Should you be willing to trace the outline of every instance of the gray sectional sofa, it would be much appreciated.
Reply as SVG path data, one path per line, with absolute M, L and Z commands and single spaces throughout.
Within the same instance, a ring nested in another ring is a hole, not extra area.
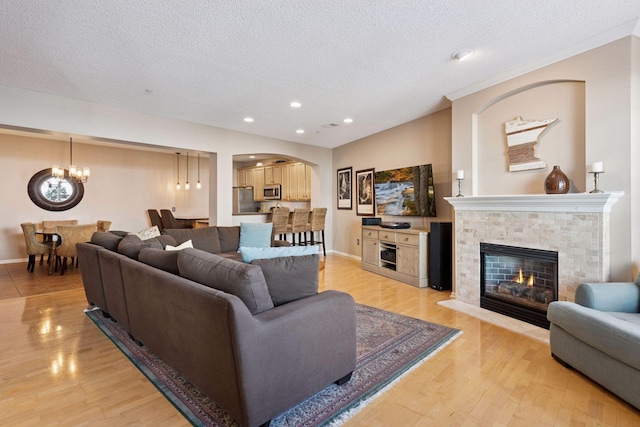
M 180 243 L 170 233 L 142 242 L 135 236 L 120 236 L 116 233 L 95 233 L 91 243 L 77 244 L 79 262 L 88 302 L 98 306 L 108 316 L 121 323 L 133 339 L 146 346 L 221 406 L 243 426 L 267 425 L 270 420 L 334 382 L 341 384 L 348 380 L 355 366 L 356 344 L 355 303 L 350 295 L 336 291 L 317 292 L 319 255 L 313 255 L 255 260 L 247 264 L 228 258 L 237 258 L 239 227 L 209 227 L 217 230 L 177 230 L 181 233 L 189 231 L 195 248 L 164 252 L 163 247 Z M 215 235 L 220 239 L 216 243 L 209 240 Z M 279 297 L 272 300 L 270 291 Z
M 552 355 L 561 362 L 581 372 L 631 404 L 640 410 L 640 276 L 639 283 L 612 283 L 582 284 L 578 286 L 575 297 L 575 302 L 553 302 L 549 305 L 547 316 L 550 323 L 550 344 Z

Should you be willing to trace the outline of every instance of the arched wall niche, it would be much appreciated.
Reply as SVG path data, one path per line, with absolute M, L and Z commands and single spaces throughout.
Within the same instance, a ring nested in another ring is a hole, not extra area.
M 481 106 L 473 116 L 472 125 L 472 144 L 475 181 L 478 195 L 543 194 L 544 190 L 544 181 L 554 165 L 559 165 L 571 181 L 571 192 L 584 192 L 585 160 L 585 81 L 569 80 L 548 80 L 529 84 L 497 96 Z M 558 121 L 549 126 L 539 137 L 536 147 L 536 156 L 547 164 L 543 169 L 509 172 L 509 164 L 504 124 L 518 117 L 527 120 L 538 120 L 558 117 Z

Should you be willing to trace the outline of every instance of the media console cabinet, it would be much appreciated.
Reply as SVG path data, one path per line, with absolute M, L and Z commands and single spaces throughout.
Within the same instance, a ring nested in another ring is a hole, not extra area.
M 420 288 L 428 286 L 428 231 L 420 229 L 391 229 L 378 226 L 362 226 L 362 255 L 361 268 Z

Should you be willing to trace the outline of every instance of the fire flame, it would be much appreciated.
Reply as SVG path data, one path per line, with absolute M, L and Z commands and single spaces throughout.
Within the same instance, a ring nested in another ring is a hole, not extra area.
M 525 283 L 525 281 L 523 273 L 521 268 L 520 267 L 518 276 L 514 279 L 514 282 L 521 284 Z M 527 282 L 527 287 L 533 287 L 534 283 L 534 277 L 532 273 Z

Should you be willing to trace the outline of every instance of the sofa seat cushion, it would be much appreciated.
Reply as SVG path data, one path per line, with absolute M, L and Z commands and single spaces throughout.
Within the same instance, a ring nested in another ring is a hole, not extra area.
M 274 305 L 277 306 L 306 297 L 314 295 L 318 293 L 319 254 L 314 255 L 292 256 L 264 259 L 255 259 L 251 261 L 251 265 L 256 265 L 261 268 L 267 283 L 268 290 Z
M 242 300 L 253 315 L 274 308 L 261 267 L 245 264 L 197 249 L 188 248 L 178 252 L 178 267 L 180 275 L 185 278 L 195 281 L 204 285 L 236 296 Z
M 640 313 L 636 313 L 616 312 L 611 312 L 607 314 L 609 314 L 614 317 L 621 320 L 637 325 L 638 328 L 640 328 Z
M 585 307 L 571 302 L 557 301 L 549 304 L 548 315 L 550 322 L 558 326 L 577 339 L 591 346 L 615 359 L 628 365 L 640 371 L 640 329 L 637 322 L 638 313 L 605 312 Z
M 192 229 L 168 229 L 164 230 L 165 234 L 173 237 L 179 245 L 189 240 L 192 240 L 193 247 L 211 253 L 217 253 L 221 252 L 220 242 L 218 232 L 218 227 L 204 227 Z
M 138 255 L 138 261 L 143 263 L 179 276 L 178 263 L 178 257 L 179 251 L 169 251 L 156 248 L 143 248 Z

